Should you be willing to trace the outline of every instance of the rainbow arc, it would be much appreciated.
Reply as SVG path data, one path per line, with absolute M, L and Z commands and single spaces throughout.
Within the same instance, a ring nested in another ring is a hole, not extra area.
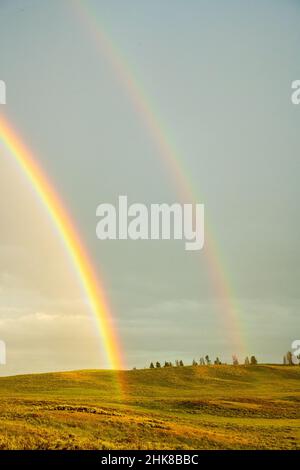
M 203 202 L 199 196 L 199 192 L 192 180 L 186 167 L 184 160 L 178 151 L 162 120 L 158 111 L 139 80 L 138 75 L 131 66 L 129 61 L 108 34 L 96 13 L 90 1 L 75 0 L 72 4 L 74 11 L 89 33 L 101 56 L 105 58 L 118 79 L 120 84 L 130 99 L 134 110 L 140 117 L 149 135 L 156 147 L 160 158 L 166 170 L 167 177 L 172 179 L 177 193 L 183 202 L 188 203 Z M 239 354 L 245 354 L 247 348 L 240 322 L 241 311 L 236 299 L 229 274 L 226 269 L 215 237 L 206 212 L 205 229 L 205 251 L 208 268 L 218 302 L 221 306 L 220 311 L 224 327 L 231 329 L 230 340 L 233 351 Z
M 37 158 L 33 158 L 33 153 L 29 150 L 21 140 L 17 133 L 3 116 L 0 116 L 0 139 L 18 164 L 34 188 L 57 229 L 72 260 L 87 296 L 91 307 L 97 322 L 100 333 L 107 356 L 109 366 L 113 369 L 120 370 L 124 368 L 123 359 L 116 327 L 103 289 L 100 283 L 96 272 L 86 250 L 83 242 L 80 238 L 77 228 L 69 215 L 53 185 L 40 167 Z

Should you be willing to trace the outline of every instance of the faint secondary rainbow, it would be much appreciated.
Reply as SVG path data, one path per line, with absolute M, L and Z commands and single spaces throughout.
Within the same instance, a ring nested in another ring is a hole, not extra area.
M 0 116 L 0 139 L 28 178 L 52 219 L 73 262 L 89 301 L 91 307 L 96 319 L 107 357 L 109 365 L 112 369 L 121 370 L 124 366 L 121 352 L 119 339 L 117 337 L 116 330 L 108 304 L 107 300 L 99 282 L 95 271 L 74 224 L 53 186 L 32 154 L 21 140 L 17 133 L 3 116 Z
M 125 56 L 114 43 L 101 24 L 94 11 L 90 2 L 81 0 L 74 0 L 75 10 L 80 19 L 87 27 L 101 53 L 106 59 L 114 71 L 121 84 L 126 91 L 132 102 L 134 109 L 140 116 L 158 150 L 159 154 L 164 162 L 168 175 L 171 173 L 174 185 L 184 202 L 194 202 L 198 200 L 197 195 L 181 157 L 172 142 L 159 115 L 147 94 L 137 79 L 133 70 Z M 224 325 L 231 328 L 231 337 L 232 345 L 236 352 L 244 355 L 247 348 L 240 323 L 239 315 L 240 310 L 234 299 L 234 294 L 229 281 L 229 276 L 223 265 L 218 247 L 208 223 L 206 213 L 206 229 L 205 252 L 207 257 L 209 270 L 224 316 Z

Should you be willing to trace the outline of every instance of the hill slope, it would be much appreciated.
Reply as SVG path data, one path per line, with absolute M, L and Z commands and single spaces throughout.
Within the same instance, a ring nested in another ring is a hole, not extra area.
M 146 448 L 175 449 L 224 449 L 269 448 L 300 449 L 300 367 L 274 366 L 227 366 L 168 368 L 119 372 L 109 371 L 80 371 L 7 377 L 0 379 L 0 448 L 43 449 L 130 449 Z

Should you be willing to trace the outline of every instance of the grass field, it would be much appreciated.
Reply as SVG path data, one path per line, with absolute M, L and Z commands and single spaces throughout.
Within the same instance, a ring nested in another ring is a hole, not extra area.
M 82 371 L 29 375 L 0 378 L 0 449 L 296 449 L 300 449 L 300 366 L 219 366 L 206 366 L 135 370 L 119 373 L 123 391 L 119 392 L 115 384 L 116 372 L 108 371 Z

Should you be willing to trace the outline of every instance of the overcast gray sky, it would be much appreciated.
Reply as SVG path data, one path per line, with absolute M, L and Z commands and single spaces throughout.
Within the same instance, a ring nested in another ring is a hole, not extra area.
M 299 141 L 300 107 L 291 104 L 291 82 L 300 78 L 300 6 L 298 1 L 261 0 L 245 1 L 192 0 L 182 1 L 100 0 L 87 2 L 100 31 L 104 31 L 138 82 L 161 124 L 161 128 L 176 150 L 186 171 L 186 177 L 199 202 L 203 203 L 218 247 L 224 278 L 231 287 L 232 301 L 237 307 L 238 323 L 230 321 L 210 275 L 205 247 L 200 253 L 185 252 L 183 241 L 98 241 L 95 234 L 97 205 L 102 202 L 116 203 L 119 195 L 126 194 L 132 203 L 180 202 L 179 195 L 154 141 L 116 71 L 97 43 L 78 2 L 51 0 L 0 0 L 0 78 L 7 83 L 7 103 L 0 110 L 18 130 L 54 184 L 80 229 L 81 234 L 105 285 L 118 326 L 128 367 L 142 367 L 151 361 L 181 358 L 187 363 L 207 353 L 229 361 L 233 351 L 232 339 L 240 335 L 247 353 L 255 353 L 262 361 L 278 361 L 299 335 Z M 0 366 L 0 374 L 107 366 L 98 333 L 73 267 L 43 206 L 7 151 L 1 146 L 0 197 L 0 339 L 7 341 L 7 366 Z

